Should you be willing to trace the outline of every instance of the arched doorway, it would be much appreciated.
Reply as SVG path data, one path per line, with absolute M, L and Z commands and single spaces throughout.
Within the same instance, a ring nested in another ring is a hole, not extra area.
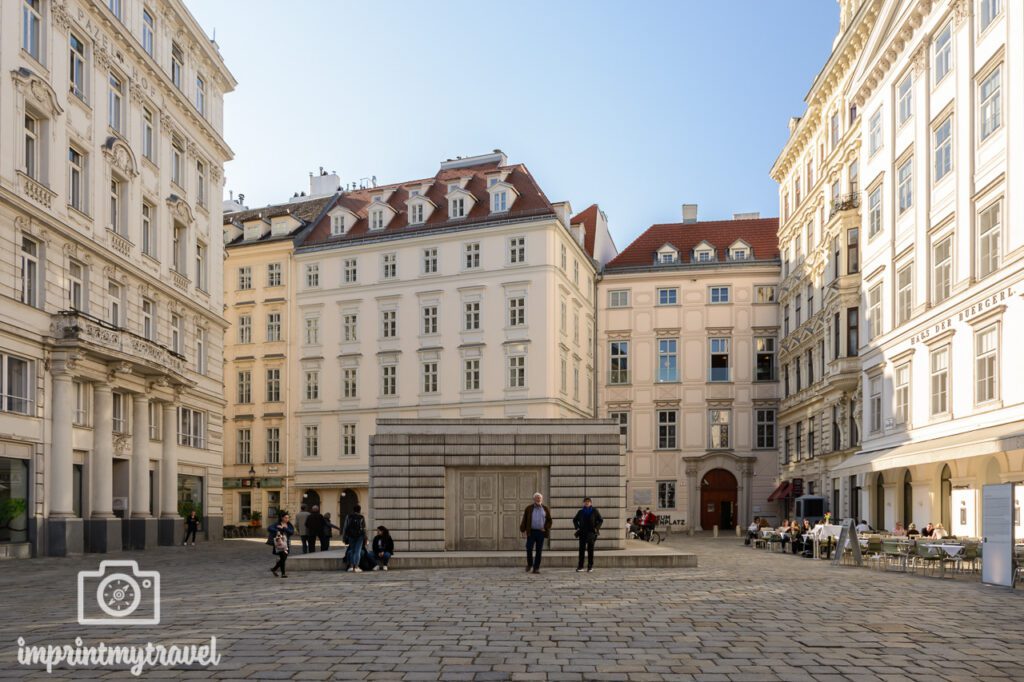
M 716 525 L 722 530 L 731 530 L 735 528 L 737 510 L 738 486 L 736 477 L 725 469 L 713 469 L 703 476 L 700 485 L 700 509 L 701 527 L 705 530 L 710 530 Z
M 354 507 L 359 503 L 358 495 L 352 489 L 346 489 L 341 492 L 339 500 L 339 515 L 337 523 L 340 526 L 348 515 L 354 511 Z
M 311 511 L 313 506 L 320 506 L 320 495 L 314 490 L 310 489 L 303 492 L 301 503 L 301 505 L 305 507 L 306 511 Z
M 910 471 L 906 469 L 903 479 L 903 519 L 904 527 L 908 527 L 913 520 L 913 494 L 912 479 Z
M 875 492 L 875 504 L 873 526 L 876 530 L 881 530 L 885 528 L 885 504 L 884 481 L 883 474 L 879 473 L 876 477 Z
M 951 472 L 950 468 L 947 463 L 943 468 L 940 477 L 940 520 L 944 529 L 948 532 L 951 527 L 951 517 L 952 495 Z

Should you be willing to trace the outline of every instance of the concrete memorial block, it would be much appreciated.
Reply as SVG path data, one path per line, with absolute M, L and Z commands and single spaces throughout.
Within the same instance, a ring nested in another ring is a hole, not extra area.
M 553 519 L 550 548 L 557 550 L 575 549 L 572 520 L 584 497 L 590 495 L 606 520 L 598 549 L 620 549 L 624 547 L 625 505 L 625 455 L 617 423 L 607 419 L 378 419 L 378 431 L 370 440 L 370 522 L 388 526 L 399 551 L 492 550 L 522 550 L 523 543 L 518 529 L 522 513 L 536 491 L 543 493 Z

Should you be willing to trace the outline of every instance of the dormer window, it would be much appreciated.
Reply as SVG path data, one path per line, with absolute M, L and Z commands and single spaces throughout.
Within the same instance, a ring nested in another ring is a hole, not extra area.
M 656 251 L 656 264 L 673 264 L 679 262 L 679 252 L 672 244 L 666 243 Z
M 506 190 L 493 192 L 492 199 L 492 212 L 502 212 L 507 211 L 507 203 L 508 195 Z
M 461 218 L 465 217 L 465 201 L 463 197 L 458 197 L 451 199 L 449 214 L 451 218 Z
M 409 224 L 419 224 L 424 222 L 424 205 L 418 202 L 413 204 L 409 208 Z
M 448 186 L 448 191 L 449 193 L 461 188 L 460 184 L 456 182 L 457 183 L 449 183 Z
M 345 233 L 345 215 L 333 215 L 331 221 L 331 236 L 339 236 Z
M 699 263 L 708 263 L 716 260 L 716 252 L 714 246 L 705 241 L 701 241 L 694 249 L 694 254 L 693 261 Z
M 375 209 L 370 212 L 370 230 L 379 230 L 384 228 L 384 211 L 381 209 Z
M 675 252 L 665 252 L 659 254 L 658 262 L 662 264 L 668 264 L 677 262 L 677 256 Z
M 742 261 L 752 259 L 752 251 L 749 244 L 741 239 L 735 242 L 729 247 L 728 256 L 729 260 L 736 261 Z
M 737 248 L 732 251 L 731 256 L 731 260 L 747 260 L 749 257 L 749 251 L 744 248 Z
M 372 198 L 374 203 L 379 203 L 383 201 L 383 196 L 381 195 L 376 195 Z
M 420 196 L 421 193 L 419 189 L 413 189 L 409 191 L 410 198 Z

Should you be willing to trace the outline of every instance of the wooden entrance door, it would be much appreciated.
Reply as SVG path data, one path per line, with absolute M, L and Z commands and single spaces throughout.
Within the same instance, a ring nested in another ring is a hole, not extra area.
M 701 481 L 700 488 L 700 507 L 701 529 L 710 530 L 717 524 L 721 530 L 731 530 L 735 528 L 736 520 L 736 510 L 738 494 L 738 486 L 735 476 L 726 470 L 722 469 L 715 469 L 708 472 Z
M 533 493 L 538 491 L 542 482 L 542 472 L 538 470 L 489 469 L 460 471 L 457 477 L 458 489 L 455 549 L 460 550 L 478 551 L 517 550 L 523 546 L 518 527 L 523 509 L 532 499 Z

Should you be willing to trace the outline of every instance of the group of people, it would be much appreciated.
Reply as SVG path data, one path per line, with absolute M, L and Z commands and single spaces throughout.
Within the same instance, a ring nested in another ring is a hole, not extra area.
M 370 547 L 367 549 L 367 537 L 365 521 L 359 505 L 355 505 L 353 513 L 346 516 L 342 527 L 335 526 L 330 520 L 330 514 L 320 515 L 318 506 L 313 506 L 311 511 L 307 512 L 304 506 L 296 516 L 296 524 L 292 525 L 290 515 L 286 512 L 281 513 L 277 522 L 268 527 L 268 542 L 278 560 L 270 570 L 275 576 L 287 578 L 286 563 L 290 553 L 292 536 L 298 531 L 303 544 L 303 553 L 316 552 L 316 539 L 320 540 L 321 551 L 328 551 L 332 530 L 340 530 L 346 549 L 344 560 L 347 572 L 363 572 L 364 566 L 368 570 L 388 570 L 388 563 L 394 552 L 394 543 L 387 528 L 379 525 Z
M 629 530 L 634 536 L 641 540 L 648 541 L 652 532 L 656 526 L 659 518 L 648 507 L 644 509 L 638 507 L 630 523 Z
M 899 537 L 923 537 L 935 540 L 940 540 L 950 537 L 950 533 L 945 529 L 942 523 L 934 524 L 930 522 L 926 525 L 924 529 L 919 530 L 914 523 L 910 523 L 905 529 L 902 522 L 897 522 L 893 530 L 892 535 Z
M 520 532 L 526 540 L 526 573 L 539 574 L 544 544 L 549 538 L 553 520 L 549 509 L 543 502 L 543 495 L 538 492 L 533 495 L 533 503 L 525 508 L 520 525 Z M 574 516 L 573 523 L 575 535 L 578 541 L 578 565 L 575 572 L 592 572 L 594 568 L 594 548 L 603 523 L 603 515 L 594 507 L 591 497 L 585 497 L 581 507 Z M 583 566 L 586 558 L 586 568 Z
M 781 535 L 783 551 L 789 548 L 793 554 L 801 553 L 806 555 L 812 543 L 804 540 L 804 536 L 814 529 L 807 518 L 803 519 L 802 524 L 795 518 L 791 520 L 785 518 L 780 526 L 774 529 Z M 745 544 L 751 544 L 763 530 L 772 528 L 768 520 L 763 517 L 755 517 L 748 528 Z

